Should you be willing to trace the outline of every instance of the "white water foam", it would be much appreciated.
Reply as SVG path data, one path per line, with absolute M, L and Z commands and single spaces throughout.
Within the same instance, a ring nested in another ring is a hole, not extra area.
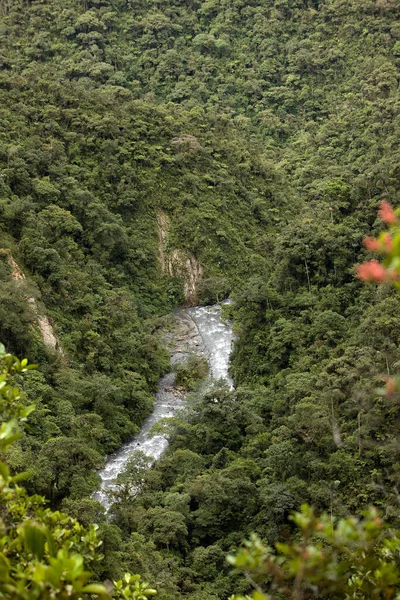
M 169 391 L 174 381 L 175 373 L 169 373 L 160 380 L 153 411 L 144 423 L 138 435 L 114 453 L 108 457 L 104 468 L 99 471 L 102 481 L 100 490 L 93 494 L 93 498 L 98 499 L 107 510 L 110 504 L 106 493 L 114 488 L 113 482 L 126 465 L 133 452 L 138 450 L 157 461 L 168 446 L 168 442 L 166 438 L 160 435 L 150 436 L 149 432 L 153 425 L 165 417 L 173 417 L 175 410 L 182 407 L 183 402 Z M 233 382 L 228 373 L 229 361 L 233 340 L 233 332 L 230 324 L 221 321 L 221 305 L 189 308 L 187 312 L 196 325 L 204 343 L 213 379 L 226 379 L 233 389 Z

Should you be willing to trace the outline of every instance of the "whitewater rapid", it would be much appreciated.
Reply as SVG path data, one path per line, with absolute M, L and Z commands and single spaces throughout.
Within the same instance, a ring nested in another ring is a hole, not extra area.
M 160 380 L 156 394 L 153 411 L 144 423 L 139 433 L 133 439 L 107 458 L 105 466 L 99 473 L 102 480 L 100 490 L 92 496 L 101 502 L 105 508 L 110 508 L 107 493 L 113 486 L 113 481 L 124 468 L 133 452 L 138 450 L 157 461 L 168 446 L 168 440 L 160 435 L 150 436 L 149 433 L 154 424 L 164 418 L 172 417 L 177 409 L 181 408 L 184 402 L 183 398 L 173 393 L 175 373 L 171 372 L 166 375 Z M 231 325 L 221 320 L 221 308 L 219 304 L 214 306 L 196 307 L 180 311 L 176 314 L 176 318 L 187 327 L 187 342 L 191 342 L 191 348 L 196 350 L 196 354 L 206 356 L 208 361 L 211 374 L 214 379 L 225 379 L 232 388 L 234 384 L 228 373 L 230 355 L 234 338 Z M 171 354 L 171 363 L 181 362 L 189 356 L 190 343 L 184 348 L 179 348 Z M 198 342 L 196 336 L 200 336 Z
M 232 328 L 229 322 L 222 321 L 221 316 L 221 305 L 212 305 L 214 306 L 196 307 L 186 310 L 196 325 L 203 341 L 212 377 L 215 379 L 224 379 L 228 381 L 231 387 L 233 387 L 233 382 L 228 372 L 230 355 L 234 338 Z

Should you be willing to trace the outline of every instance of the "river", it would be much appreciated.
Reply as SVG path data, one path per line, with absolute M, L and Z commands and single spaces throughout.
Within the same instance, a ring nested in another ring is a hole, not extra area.
M 226 379 L 232 388 L 233 383 L 228 373 L 229 359 L 233 341 L 233 332 L 230 324 L 222 321 L 220 304 L 179 310 L 175 316 L 175 321 L 178 325 L 178 330 L 173 334 L 169 336 L 169 342 L 172 364 L 185 360 L 192 353 L 207 357 L 211 374 L 214 379 Z M 152 413 L 145 421 L 138 435 L 107 458 L 104 468 L 99 472 L 102 481 L 100 490 L 92 496 L 98 500 L 108 509 L 109 503 L 106 492 L 113 488 L 113 481 L 124 468 L 133 451 L 138 450 L 157 461 L 168 446 L 168 440 L 160 435 L 150 436 L 149 433 L 153 425 L 161 419 L 173 416 L 176 410 L 182 407 L 185 398 L 175 392 L 174 385 L 175 374 L 171 371 L 160 380 Z

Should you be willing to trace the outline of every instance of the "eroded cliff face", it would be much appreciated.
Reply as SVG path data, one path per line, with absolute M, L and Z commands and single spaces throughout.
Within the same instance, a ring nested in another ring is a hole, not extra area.
M 56 351 L 62 356 L 65 356 L 59 341 L 55 333 L 52 325 L 48 317 L 40 312 L 37 302 L 34 297 L 27 297 L 26 299 L 29 304 L 31 304 L 37 319 L 37 324 L 40 330 L 43 341 L 46 347 L 51 350 Z M 25 276 L 16 262 L 11 253 L 10 250 L 1 248 L 0 252 L 6 256 L 8 265 L 11 267 L 11 275 L 14 281 L 22 283 L 25 279 Z
M 162 273 L 177 277 L 183 280 L 185 298 L 187 305 L 194 306 L 197 304 L 198 292 L 198 285 L 204 273 L 204 269 L 197 259 L 193 254 L 181 249 L 167 250 L 167 241 L 170 224 L 170 219 L 164 212 L 160 211 L 157 215 L 158 247 L 159 260 Z

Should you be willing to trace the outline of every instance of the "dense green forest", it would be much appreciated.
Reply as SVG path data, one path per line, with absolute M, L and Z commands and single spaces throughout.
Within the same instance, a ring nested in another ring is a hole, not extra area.
M 7 451 L 12 472 L 28 471 L 27 492 L 46 495 L 52 509 L 62 509 L 86 525 L 99 522 L 105 558 L 96 568 L 99 579 L 120 578 L 125 570 L 142 574 L 159 589 L 160 598 L 219 599 L 250 588 L 224 557 L 254 531 L 269 545 L 296 534 L 288 515 L 304 502 L 341 517 L 375 504 L 390 525 L 400 527 L 399 398 L 378 394 L 384 376 L 400 372 L 400 300 L 390 286 L 365 285 L 354 277 L 354 265 L 367 257 L 362 238 L 383 230 L 376 211 L 380 200 L 399 203 L 400 147 L 400 5 L 396 0 L 0 0 L 0 338 L 8 350 L 40 365 L 18 383 L 35 408 L 20 440 Z M 151 409 L 156 382 L 169 368 L 168 355 L 156 335 L 162 316 L 186 302 L 211 303 L 229 296 L 235 301 L 227 309 L 237 336 L 231 366 L 235 392 L 220 383 L 211 391 L 191 395 L 186 412 L 170 426 L 170 448 L 155 468 L 142 470 L 133 462 L 122 476 L 120 495 L 107 522 L 100 504 L 91 498 L 105 457 L 136 433 Z M 185 296 L 185 272 L 178 263 L 190 257 L 205 271 L 193 297 Z M 42 319 L 54 329 L 55 346 L 44 343 Z M 132 499 L 132 484 L 141 492 Z

